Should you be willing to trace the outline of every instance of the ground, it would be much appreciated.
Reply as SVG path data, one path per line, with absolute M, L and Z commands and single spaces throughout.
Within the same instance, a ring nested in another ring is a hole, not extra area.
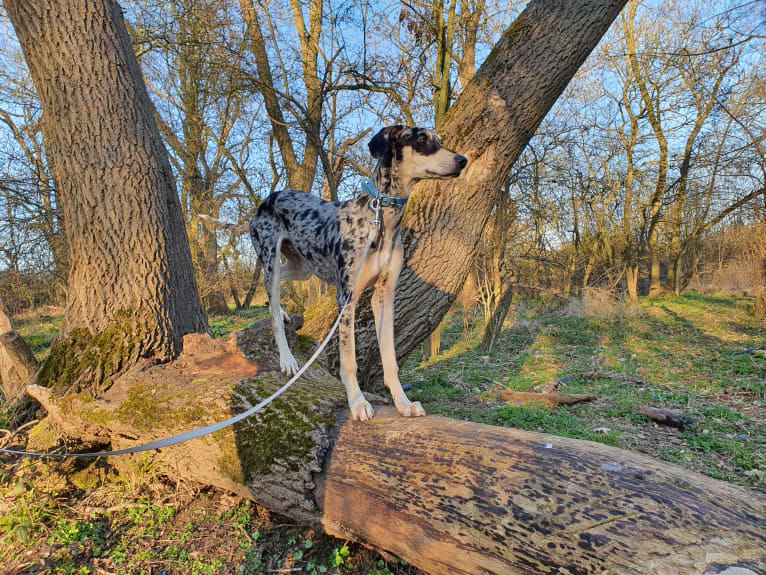
M 756 497 L 766 488 L 766 359 L 751 350 L 766 347 L 766 326 L 752 315 L 753 298 L 703 295 L 688 295 L 678 299 L 645 300 L 638 309 L 592 299 L 553 308 L 541 300 L 518 300 L 494 351 L 486 355 L 474 347 L 480 327 L 470 321 L 465 335 L 459 313 L 443 332 L 442 356 L 427 362 L 417 350 L 402 367 L 402 382 L 411 385 L 410 398 L 423 402 L 426 412 L 596 441 L 638 451 L 753 489 Z M 418 574 L 416 569 L 346 542 L 330 538 L 275 515 L 248 501 L 160 475 L 145 458 L 126 459 L 115 465 L 28 461 L 3 457 L 0 472 L 0 573 L 141 573 L 152 574 L 283 573 Z M 533 390 L 558 382 L 567 393 L 595 393 L 595 402 L 552 408 L 540 405 L 510 406 L 498 398 L 497 389 Z M 61 321 L 56 313 L 37 313 L 18 319 L 17 325 L 42 359 Z M 642 405 L 682 411 L 695 422 L 682 430 L 658 425 L 636 411 Z M 216 336 L 240 329 L 267 315 L 263 307 L 212 321 Z M 1 443 L 13 439 L 6 433 Z

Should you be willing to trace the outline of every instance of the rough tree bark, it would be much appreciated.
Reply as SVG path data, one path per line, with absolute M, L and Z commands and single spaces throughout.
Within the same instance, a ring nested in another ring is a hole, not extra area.
M 22 396 L 26 387 L 31 381 L 38 368 L 38 363 L 25 341 L 16 331 L 10 317 L 7 312 L 2 297 L 0 297 L 0 382 L 2 382 L 2 391 L 6 405 L 11 405 Z
M 446 144 L 469 158 L 470 163 L 460 178 L 451 182 L 427 183 L 418 187 L 410 201 L 404 221 L 403 239 L 406 252 L 406 263 L 397 286 L 395 323 L 397 356 L 404 357 L 437 326 L 464 284 L 499 188 L 510 169 L 548 111 L 625 4 L 625 0 L 533 0 L 505 33 L 448 113 L 439 131 Z M 360 382 L 368 386 L 382 373 L 372 314 L 368 305 L 357 309 L 357 358 Z M 307 323 L 307 332 L 317 336 L 328 322 L 321 316 Z M 337 369 L 337 351 L 329 353 L 329 364 Z
M 41 381 L 67 390 L 97 393 L 109 385 L 111 375 L 143 357 L 169 361 L 180 352 L 183 334 L 208 330 L 206 320 L 199 301 L 181 209 L 167 155 L 155 123 L 150 102 L 119 5 L 112 0 L 5 0 L 4 5 L 15 29 L 40 98 L 46 119 L 43 130 L 52 151 L 70 250 L 69 285 L 65 324 L 40 374 Z
M 601 444 L 436 417 L 402 418 L 391 408 L 379 408 L 371 423 L 350 422 L 340 408 L 346 403 L 342 384 L 319 367 L 314 367 L 271 406 L 233 428 L 152 454 L 158 467 L 177 477 L 229 489 L 303 523 L 322 524 L 327 532 L 389 551 L 430 574 L 625 573 L 719 573 L 732 564 L 746 570 L 737 573 L 753 575 L 766 566 L 766 502 L 754 493 L 642 455 Z M 187 345 L 179 361 L 130 370 L 101 399 L 82 401 L 76 395 L 61 400 L 48 388 L 33 387 L 31 392 L 48 410 L 52 421 L 67 434 L 118 449 L 229 417 L 268 395 L 284 382 L 268 320 L 223 342 L 193 335 L 196 345 Z M 296 354 L 303 360 L 311 348 L 289 331 Z M 248 371 L 252 375 L 254 361 L 258 363 L 259 375 L 239 381 Z

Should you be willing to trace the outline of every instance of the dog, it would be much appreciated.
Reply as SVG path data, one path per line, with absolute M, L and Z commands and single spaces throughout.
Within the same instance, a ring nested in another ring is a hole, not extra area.
M 301 191 L 286 190 L 273 193 L 263 201 L 249 225 L 250 238 L 263 266 L 264 280 L 269 297 L 272 325 L 280 357 L 280 369 L 289 377 L 300 369 L 286 341 L 283 321 L 289 322 L 289 317 L 280 307 L 280 281 L 285 280 L 306 280 L 315 275 L 337 288 L 336 299 L 339 311 L 348 302 L 339 326 L 341 378 L 345 387 L 352 419 L 369 421 L 375 413 L 358 386 L 354 336 L 355 307 L 364 289 L 373 285 L 372 305 L 384 373 L 384 382 L 389 389 L 399 415 L 409 417 L 426 415 L 421 405 L 408 399 L 400 384 L 394 344 L 393 319 L 394 291 L 403 261 L 401 224 L 407 201 L 415 183 L 424 179 L 444 179 L 458 177 L 468 162 L 467 158 L 445 147 L 435 132 L 424 128 L 395 125 L 381 129 L 369 142 L 368 149 L 377 163 L 370 181 L 380 198 L 376 201 L 364 195 L 348 201 L 329 202 Z M 360 261 L 374 225 L 379 228 L 361 268 Z M 204 217 L 206 221 L 238 231 L 243 227 Z

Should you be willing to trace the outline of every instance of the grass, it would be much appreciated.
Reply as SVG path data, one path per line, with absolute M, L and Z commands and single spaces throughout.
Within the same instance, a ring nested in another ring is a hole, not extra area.
M 14 322 L 16 329 L 25 340 L 33 353 L 40 362 L 47 356 L 53 340 L 59 332 L 64 322 L 63 309 L 61 314 L 50 315 L 45 313 L 37 314 L 25 314 L 25 316 L 20 318 L 16 318 Z
M 766 485 L 766 360 L 742 351 L 766 346 L 766 327 L 747 311 L 752 298 L 688 295 L 677 299 L 645 300 L 637 313 L 620 313 L 611 319 L 570 316 L 562 312 L 533 309 L 520 302 L 491 355 L 464 344 L 458 354 L 448 347 L 439 359 L 426 361 L 416 353 L 403 367 L 402 380 L 423 382 L 412 389 L 411 397 L 423 402 L 426 412 L 596 441 L 640 451 L 737 484 L 763 489 Z M 512 406 L 494 399 L 488 387 L 498 386 L 525 392 L 562 379 L 568 393 L 596 393 L 597 401 L 568 407 Z M 636 411 L 640 405 L 682 410 L 697 422 L 682 432 L 656 424 Z
M 209 325 L 215 337 L 223 337 L 235 331 L 239 331 L 251 326 L 256 322 L 270 317 L 268 306 L 257 306 L 246 310 L 238 310 L 232 311 L 228 316 L 211 316 L 209 319 Z
M 413 386 L 409 396 L 422 402 L 429 413 L 599 442 L 641 452 L 754 490 L 766 490 L 766 360 L 742 351 L 766 346 L 766 326 L 749 315 L 750 298 L 691 295 L 671 300 L 643 301 L 640 310 L 604 318 L 552 310 L 535 301 L 518 301 L 493 353 L 484 353 L 474 346 L 481 328 L 477 324 L 466 339 L 458 318 L 444 327 L 441 356 L 427 359 L 417 350 L 402 367 L 401 380 Z M 149 457 L 126 462 L 117 469 L 103 463 L 55 462 L 5 460 L 0 470 L 0 556 L 8 573 L 84 574 L 89 573 L 238 573 L 256 575 L 288 569 L 310 574 L 415 575 L 419 572 L 403 563 L 389 562 L 371 551 L 326 536 L 276 516 L 247 500 L 179 483 L 158 474 Z M 512 406 L 498 399 L 493 389 L 533 390 L 552 382 L 561 381 L 565 392 L 596 394 L 596 402 L 553 408 L 542 405 Z M 62 321 L 60 316 L 28 316 L 16 322 L 38 357 L 43 358 Z M 636 410 L 643 405 L 681 410 L 696 421 L 684 431 L 655 424 Z M 211 328 L 219 337 L 269 316 L 266 308 L 211 318 Z

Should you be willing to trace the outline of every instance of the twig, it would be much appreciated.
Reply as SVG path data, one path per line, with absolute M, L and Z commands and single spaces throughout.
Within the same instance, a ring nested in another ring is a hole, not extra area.
M 16 429 L 14 433 L 17 434 L 21 432 L 25 429 L 39 423 L 39 422 L 38 418 L 34 420 L 30 421 Z

